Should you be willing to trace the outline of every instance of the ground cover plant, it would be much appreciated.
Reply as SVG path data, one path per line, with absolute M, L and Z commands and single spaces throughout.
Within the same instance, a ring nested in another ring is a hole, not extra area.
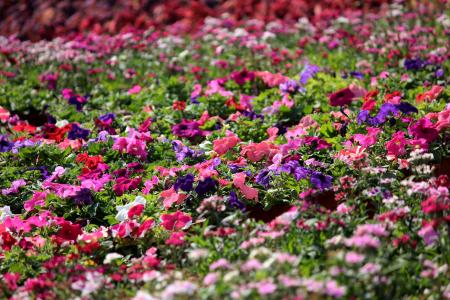
M 450 17 L 446 1 L 418 3 L 415 9 L 395 3 L 373 14 L 354 9 L 314 22 L 302 17 L 296 22 L 248 20 L 237 24 L 229 17 L 209 18 L 194 32 L 185 35 L 176 25 L 161 29 L 135 30 L 111 36 L 89 33 L 34 43 L 0 36 L 0 299 L 332 299 L 450 299 L 449 188 L 450 153 L 449 56 Z

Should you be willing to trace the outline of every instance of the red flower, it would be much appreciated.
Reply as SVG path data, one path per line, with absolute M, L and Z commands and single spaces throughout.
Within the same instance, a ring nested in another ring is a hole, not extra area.
M 120 177 L 117 181 L 115 185 L 113 187 L 114 192 L 119 196 L 124 195 L 125 191 L 137 189 L 139 185 L 141 182 L 141 178 L 139 177 L 132 179 L 127 178 L 123 177 Z
M 64 240 L 76 240 L 77 236 L 82 233 L 81 226 L 78 224 L 72 224 L 66 221 L 59 225 L 62 226 L 56 235 L 56 236 Z
M 36 131 L 36 127 L 28 124 L 29 123 L 24 122 L 20 122 L 20 123 L 16 125 L 12 128 L 14 131 L 21 132 L 27 132 L 32 134 Z
M 345 105 L 350 104 L 355 96 L 348 86 L 347 88 L 342 89 L 333 93 L 329 95 L 329 101 L 331 106 L 341 106 Z
M 175 101 L 172 106 L 174 110 L 176 110 L 183 111 L 186 107 L 186 102 L 184 101 Z
M 140 226 L 137 233 L 137 236 L 141 238 L 145 235 L 150 228 L 153 227 L 154 223 L 155 223 L 153 219 L 148 219 L 144 221 Z

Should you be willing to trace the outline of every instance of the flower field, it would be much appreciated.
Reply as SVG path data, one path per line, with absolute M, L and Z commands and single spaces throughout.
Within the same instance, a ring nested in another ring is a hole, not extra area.
M 92 31 L 33 42 L 10 36 L 0 36 L 0 299 L 289 299 L 450 299 L 450 115 L 449 60 L 450 10 L 446 1 L 420 1 L 414 5 L 394 3 L 373 10 L 343 9 L 319 18 L 280 19 L 238 19 L 229 14 L 208 18 L 188 32 L 179 24 L 135 29 L 106 34 Z

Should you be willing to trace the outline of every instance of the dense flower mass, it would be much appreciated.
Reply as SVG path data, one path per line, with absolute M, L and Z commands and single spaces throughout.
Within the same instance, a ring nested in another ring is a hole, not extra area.
M 380 7 L 378 11 L 329 8 L 319 17 L 277 20 L 272 16 L 287 14 L 273 1 L 273 11 L 267 11 L 268 23 L 257 19 L 235 22 L 242 17 L 229 15 L 208 19 L 188 34 L 180 23 L 158 29 L 148 26 L 141 30 L 130 28 L 116 35 L 74 34 L 36 43 L 0 36 L 0 299 L 335 299 L 450 299 L 450 197 L 450 127 L 449 48 L 450 20 L 446 1 L 414 1 L 404 6 L 396 3 Z

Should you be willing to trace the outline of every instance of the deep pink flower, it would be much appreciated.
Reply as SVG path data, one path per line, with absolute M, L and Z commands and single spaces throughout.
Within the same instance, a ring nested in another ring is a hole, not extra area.
M 39 206 L 43 207 L 45 204 L 45 200 L 47 195 L 46 192 L 40 192 L 38 191 L 33 194 L 32 198 L 24 203 L 24 207 L 26 211 L 30 211 L 34 209 L 34 207 Z
M 401 131 L 398 131 L 392 135 L 392 139 L 386 143 L 387 155 L 392 155 L 396 157 L 406 154 L 406 145 L 408 145 L 408 142 L 405 137 L 405 133 Z
M 142 88 L 140 85 L 136 85 L 134 86 L 130 89 L 128 90 L 128 94 L 130 95 L 137 94 L 141 92 Z
M 161 217 L 162 222 L 161 225 L 167 230 L 177 230 L 182 229 L 189 226 L 192 221 L 192 217 L 180 211 L 176 211 L 175 213 L 169 214 L 163 214 Z
M 427 118 L 423 118 L 418 121 L 410 126 L 409 125 L 408 131 L 411 135 L 418 139 L 423 138 L 428 142 L 431 142 L 437 139 L 439 134 L 437 130 L 434 128 L 434 124 L 428 119 Z

